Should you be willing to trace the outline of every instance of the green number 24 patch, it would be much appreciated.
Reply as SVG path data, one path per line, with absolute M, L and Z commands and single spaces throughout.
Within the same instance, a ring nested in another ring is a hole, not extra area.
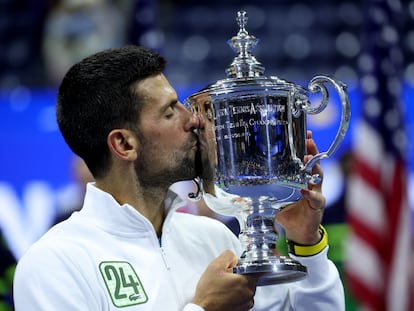
M 149 301 L 141 282 L 132 266 L 127 262 L 107 261 L 100 263 L 99 268 L 110 296 L 114 305 L 117 307 L 124 307 L 145 303 Z

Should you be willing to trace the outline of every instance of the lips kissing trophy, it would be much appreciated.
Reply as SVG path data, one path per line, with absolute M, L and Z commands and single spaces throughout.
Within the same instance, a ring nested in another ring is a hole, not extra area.
M 307 276 L 307 268 L 288 256 L 274 255 L 278 236 L 274 229 L 273 221 L 276 213 L 284 207 L 301 199 L 300 189 L 307 188 L 309 183 L 317 184 L 321 182 L 321 176 L 312 173 L 312 167 L 320 160 L 332 156 L 343 140 L 348 128 L 350 116 L 350 106 L 345 84 L 328 76 L 316 76 L 310 81 L 307 89 L 274 76 L 268 77 L 264 76 L 264 68 L 251 53 L 259 40 L 246 31 L 247 19 L 246 11 L 239 11 L 236 19 L 240 28 L 239 33 L 227 42 L 237 54 L 226 71 L 227 77 L 186 98 L 184 103 L 194 111 L 202 114 L 205 120 L 204 139 L 208 141 L 214 184 L 228 200 L 215 201 L 212 196 L 203 191 L 204 198 L 208 206 L 217 213 L 236 217 L 241 225 L 239 238 L 244 248 L 244 252 L 233 272 L 258 277 L 258 285 L 272 285 L 300 280 Z M 334 88 L 340 100 L 342 113 L 339 128 L 333 141 L 327 151 L 316 154 L 307 163 L 302 162 L 307 153 L 306 146 L 307 129 L 306 122 L 307 115 L 315 115 L 324 110 L 329 102 L 329 93 L 326 83 Z M 319 95 L 321 101 L 315 106 L 311 105 L 310 93 Z

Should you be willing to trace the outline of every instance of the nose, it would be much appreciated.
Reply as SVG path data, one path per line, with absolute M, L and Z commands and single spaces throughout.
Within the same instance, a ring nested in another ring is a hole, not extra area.
M 188 110 L 189 116 L 188 122 L 187 122 L 186 126 L 186 130 L 191 131 L 195 129 L 204 129 L 205 121 L 201 113 L 200 113 L 196 111 L 192 111 Z

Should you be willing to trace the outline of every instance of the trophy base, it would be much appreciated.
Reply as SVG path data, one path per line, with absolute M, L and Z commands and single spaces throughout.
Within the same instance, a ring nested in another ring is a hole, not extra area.
M 258 283 L 257 286 L 273 285 L 298 281 L 304 279 L 307 275 L 307 268 L 292 258 L 285 256 L 273 256 L 262 260 L 246 260 L 245 258 L 241 258 L 237 266 L 233 268 L 234 273 L 239 274 L 247 274 L 258 279 Z

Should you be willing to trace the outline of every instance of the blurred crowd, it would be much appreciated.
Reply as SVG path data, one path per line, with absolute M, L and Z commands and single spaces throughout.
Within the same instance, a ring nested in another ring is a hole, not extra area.
M 24 85 L 35 87 L 57 85 L 63 73 L 72 64 L 84 56 L 105 48 L 116 47 L 127 43 L 143 45 L 162 52 L 169 62 L 169 79 L 178 84 L 202 83 L 211 82 L 224 77 L 224 73 L 234 54 L 225 42 L 237 33 L 236 12 L 242 9 L 247 11 L 249 18 L 247 30 L 261 40 L 254 53 L 265 67 L 267 75 L 277 75 L 292 81 L 308 81 L 316 73 L 331 73 L 352 87 L 357 79 L 356 67 L 361 49 L 360 35 L 363 24 L 363 2 L 355 0 L 344 0 L 337 2 L 318 0 L 311 2 L 300 0 L 293 1 L 286 0 L 272 1 L 268 0 L 246 1 L 236 0 L 222 1 L 216 0 L 195 2 L 186 0 L 45 0 L 32 1 L 23 0 L 0 0 L 0 89 Z M 409 83 L 414 83 L 414 1 L 403 1 L 404 8 L 400 19 L 401 43 L 405 60 L 404 74 Z
M 0 54 L 0 88 L 12 88 L 18 85 L 23 85 L 36 87 L 55 86 L 59 83 L 62 76 L 72 64 L 89 55 L 100 50 L 113 47 L 118 47 L 126 43 L 138 43 L 139 37 L 135 36 L 137 28 L 146 30 L 148 25 L 154 24 L 147 13 L 145 19 L 134 17 L 134 11 L 147 9 L 142 6 L 148 5 L 148 12 L 152 12 L 153 1 L 105 0 L 40 0 L 36 1 L 16 0 L 1 0 L 0 5 L 0 43 L 2 47 Z

